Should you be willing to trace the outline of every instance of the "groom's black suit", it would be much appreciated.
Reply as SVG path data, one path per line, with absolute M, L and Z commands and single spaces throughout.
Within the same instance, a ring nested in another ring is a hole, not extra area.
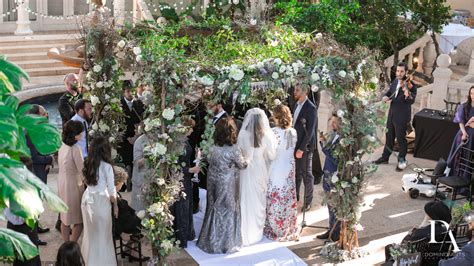
M 297 117 L 293 117 L 294 121 L 294 127 L 297 132 L 297 141 L 295 149 L 295 155 L 298 150 L 304 151 L 301 159 L 296 159 L 296 181 L 297 197 L 299 201 L 299 192 L 302 180 L 304 182 L 305 190 L 305 200 L 306 206 L 312 203 L 313 195 L 314 177 L 312 173 L 312 158 L 316 143 L 315 132 L 315 123 L 317 123 L 317 117 L 315 105 L 310 100 L 306 100 L 303 105 Z M 294 109 L 297 110 L 297 103 Z

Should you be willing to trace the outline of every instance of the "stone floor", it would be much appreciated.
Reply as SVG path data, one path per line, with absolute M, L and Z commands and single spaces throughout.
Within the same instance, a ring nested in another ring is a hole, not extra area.
M 423 211 L 423 206 L 429 199 L 421 197 L 415 201 L 401 191 L 401 178 L 402 174 L 395 171 L 395 157 L 391 156 L 391 164 L 380 166 L 376 173 L 368 179 L 367 186 L 365 190 L 361 223 L 364 227 L 359 236 L 359 244 L 370 254 L 364 258 L 347 262 L 340 265 L 377 265 L 384 261 L 384 246 L 389 243 L 401 241 L 406 232 L 416 225 L 420 224 L 424 216 Z M 314 240 L 314 236 L 321 233 L 325 230 L 306 227 L 303 231 L 299 242 L 286 242 L 285 245 L 310 265 L 332 265 L 318 255 L 323 244 L 322 240 Z M 41 258 L 45 262 L 51 262 L 55 260 L 56 252 L 62 243 L 61 234 L 54 229 L 57 214 L 47 209 L 41 217 L 42 224 L 51 228 L 51 232 L 40 235 L 41 239 L 48 242 L 48 246 L 40 247 Z M 327 220 L 328 216 L 326 207 L 321 206 L 322 192 L 321 185 L 316 185 L 314 201 L 312 209 L 307 214 L 306 219 L 308 225 L 327 226 Z M 184 250 L 182 250 L 168 257 L 168 265 L 198 265 Z M 422 167 L 434 167 L 435 162 L 427 160 L 414 158 L 409 154 L 408 161 Z M 48 178 L 48 184 L 53 191 L 57 191 L 57 168 L 52 170 Z M 149 255 L 151 251 L 149 245 L 144 244 L 144 254 Z M 381 152 L 380 148 L 374 155 L 366 159 L 375 160 Z M 131 193 L 123 193 L 123 198 L 129 198 Z M 5 222 L 1 221 L 0 226 L 5 227 Z M 408 168 L 405 173 L 412 172 Z M 299 221 L 303 217 L 300 212 Z

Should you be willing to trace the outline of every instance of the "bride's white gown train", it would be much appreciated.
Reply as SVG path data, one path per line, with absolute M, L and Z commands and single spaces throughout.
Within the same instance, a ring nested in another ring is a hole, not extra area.
M 266 216 L 266 196 L 269 173 L 269 167 L 271 162 L 276 156 L 277 141 L 269 126 L 268 119 L 262 109 L 255 108 L 248 111 L 244 119 L 237 143 L 241 149 L 248 164 L 247 169 L 241 170 L 240 177 L 241 220 L 242 240 L 244 247 L 258 242 L 262 239 Z M 257 123 L 261 130 L 263 128 L 259 147 L 255 147 L 254 141 L 255 135 L 254 128 Z

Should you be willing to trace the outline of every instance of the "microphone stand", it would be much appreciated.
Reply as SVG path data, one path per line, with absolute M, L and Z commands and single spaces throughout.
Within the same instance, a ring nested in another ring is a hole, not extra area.
M 306 212 L 306 190 L 305 188 L 303 203 L 303 214 L 302 221 L 300 225 L 301 228 L 299 234 L 301 235 L 302 232 L 305 227 L 315 228 L 320 229 L 329 229 L 329 227 L 312 225 L 307 225 L 306 222 L 305 218 Z M 301 119 L 301 122 L 303 125 L 304 130 L 306 135 L 308 135 L 308 134 L 306 126 L 306 119 L 302 118 L 304 119 Z M 307 161 L 305 161 L 304 164 L 305 169 L 307 169 Z M 307 174 L 307 171 L 304 171 L 306 177 Z M 300 160 L 302 159 L 304 158 L 300 158 Z M 304 181 L 304 176 L 303 179 Z

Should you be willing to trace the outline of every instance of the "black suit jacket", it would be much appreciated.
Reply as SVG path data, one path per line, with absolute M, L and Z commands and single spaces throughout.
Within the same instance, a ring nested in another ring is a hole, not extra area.
M 122 96 L 121 101 L 122 109 L 125 115 L 126 131 L 124 137 L 124 139 L 135 136 L 135 125 L 139 124 L 142 120 L 142 115 L 144 111 L 144 107 L 143 103 L 139 100 L 135 99 L 133 102 L 132 106 L 132 110 L 130 110 L 124 98 Z
M 50 171 L 46 171 L 46 166 L 48 165 L 52 165 L 53 163 L 53 157 L 50 155 L 41 155 L 31 141 L 31 139 L 26 134 L 26 138 L 27 146 L 29 147 L 31 155 L 32 167 L 32 172 L 44 182 L 46 183 L 46 179 L 49 172 Z
M 296 120 L 294 127 L 297 132 L 297 141 L 296 145 L 295 150 L 309 151 L 313 151 L 315 147 L 316 140 L 315 135 L 315 123 L 317 123 L 317 119 L 316 108 L 313 103 L 308 99 L 304 104 L 299 113 L 297 118 L 293 118 Z M 295 109 L 296 111 L 296 104 Z
M 411 119 L 411 106 L 415 101 L 416 96 L 417 92 L 417 88 L 415 84 L 410 91 L 411 94 L 410 97 L 406 98 L 401 87 L 399 90 L 397 97 L 395 97 L 396 90 L 398 85 L 398 79 L 395 79 L 392 83 L 389 89 L 384 95 L 391 98 L 391 102 L 387 122 L 387 124 L 393 123 L 398 124 L 408 124 Z
M 72 118 L 75 114 L 74 106 L 77 100 L 82 99 L 82 95 L 80 93 L 76 96 L 74 96 L 68 92 L 66 92 L 59 98 L 58 103 L 58 110 L 62 120 L 62 125 L 63 125 Z

